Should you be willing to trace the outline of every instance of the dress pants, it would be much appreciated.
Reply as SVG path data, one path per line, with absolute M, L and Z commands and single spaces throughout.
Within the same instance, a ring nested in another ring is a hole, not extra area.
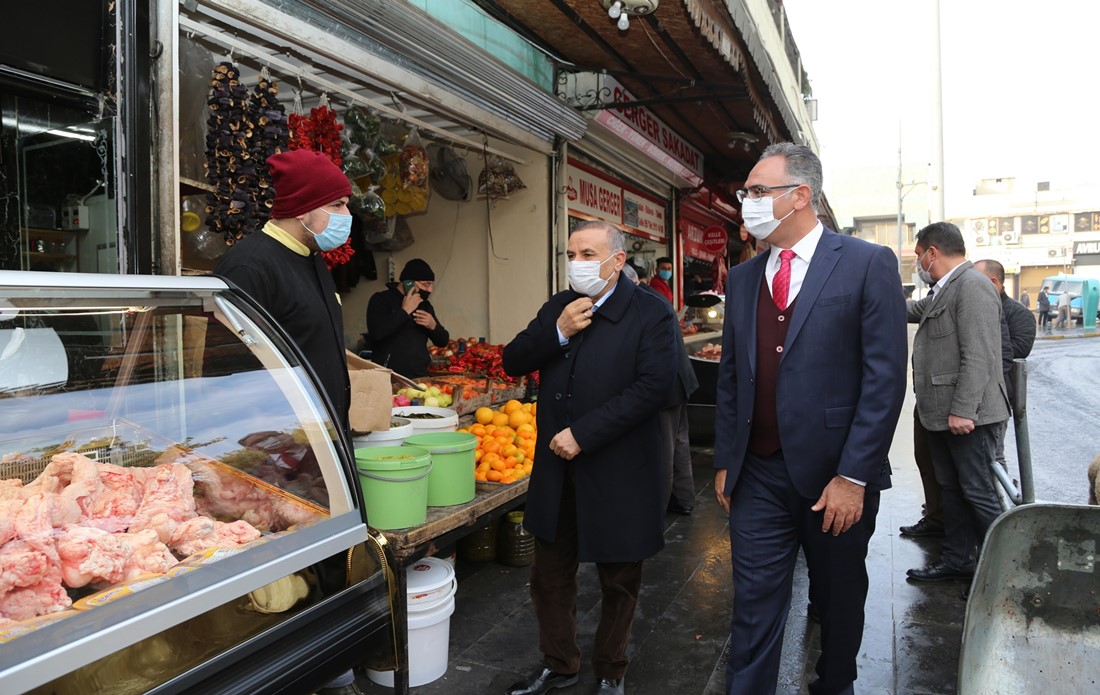
M 559 673 L 572 674 L 580 670 L 580 650 L 576 641 L 576 610 L 578 555 L 575 491 L 572 476 L 567 474 L 564 482 L 556 538 L 552 543 L 535 539 L 535 558 L 531 567 L 530 591 L 539 627 L 540 650 L 544 653 L 546 666 Z M 617 679 L 624 676 L 629 662 L 626 653 L 641 583 L 641 561 L 628 563 L 596 563 L 602 591 L 601 615 L 594 642 L 592 660 L 597 678 Z
M 730 523 L 734 595 L 729 661 L 726 666 L 727 695 L 765 695 L 775 693 L 797 554 L 801 546 L 806 559 L 814 603 L 821 615 L 821 654 L 815 666 L 818 679 L 809 686 L 812 695 L 838 695 L 852 692 L 857 673 L 856 660 L 862 640 L 868 579 L 865 565 L 868 543 L 873 533 L 879 504 L 879 491 L 865 490 L 862 519 L 846 532 L 836 536 L 822 531 L 824 512 L 810 511 L 816 501 L 802 497 L 793 486 L 781 453 L 763 459 L 749 453 L 732 493 Z
M 665 482 L 664 504 L 667 509 L 670 501 L 674 501 L 682 508 L 693 508 L 695 500 L 695 495 L 690 448 L 687 409 L 687 404 L 685 400 L 678 405 L 660 411 L 659 418 L 662 434 L 662 464 Z
M 920 475 L 924 492 L 925 502 L 925 511 L 924 516 L 931 524 L 943 528 L 943 513 L 941 487 L 937 480 L 928 442 L 928 432 L 921 422 L 916 410 L 914 408 L 914 423 L 913 427 L 914 449 L 914 459 Z
M 1002 422 L 978 426 L 966 435 L 955 435 L 947 430 L 929 432 L 929 443 L 936 475 L 942 490 L 945 535 L 942 545 L 941 562 L 955 569 L 968 569 L 973 567 L 972 553 L 983 542 L 987 530 L 1002 511 L 994 485 L 995 481 L 991 466 L 994 461 L 996 438 Z

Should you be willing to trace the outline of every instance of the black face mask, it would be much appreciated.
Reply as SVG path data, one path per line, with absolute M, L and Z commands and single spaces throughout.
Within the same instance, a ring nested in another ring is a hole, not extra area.
M 426 300 L 430 297 L 431 293 L 430 291 L 420 290 L 419 289 L 419 294 L 422 300 Z

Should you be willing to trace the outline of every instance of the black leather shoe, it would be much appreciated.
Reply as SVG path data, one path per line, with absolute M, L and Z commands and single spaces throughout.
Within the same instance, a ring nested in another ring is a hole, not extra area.
M 670 513 L 687 516 L 691 515 L 693 511 L 693 506 L 683 506 L 675 502 L 670 502 L 666 510 Z
M 901 526 L 899 530 L 902 536 L 921 537 L 940 537 L 944 536 L 944 530 L 942 525 L 935 524 L 929 521 L 927 517 L 923 517 L 913 525 Z
M 578 679 L 577 674 L 561 674 L 553 671 L 545 666 L 540 666 L 531 673 L 527 678 L 514 684 L 506 691 L 506 695 L 540 695 L 553 689 L 571 686 L 577 683 Z
M 616 679 L 601 678 L 598 682 L 596 691 L 596 695 L 625 695 L 624 677 Z
M 941 562 L 937 562 L 923 568 L 914 568 L 907 571 L 907 575 L 911 580 L 920 581 L 935 582 L 956 579 L 971 579 L 974 575 L 974 568 L 963 569 L 952 567 Z

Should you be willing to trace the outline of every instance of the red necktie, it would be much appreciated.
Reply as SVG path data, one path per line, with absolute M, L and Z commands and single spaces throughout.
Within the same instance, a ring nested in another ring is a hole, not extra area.
M 791 259 L 797 254 L 789 249 L 780 251 L 781 267 L 773 278 L 772 291 L 773 300 L 780 311 L 785 311 L 788 304 L 788 297 L 791 275 Z

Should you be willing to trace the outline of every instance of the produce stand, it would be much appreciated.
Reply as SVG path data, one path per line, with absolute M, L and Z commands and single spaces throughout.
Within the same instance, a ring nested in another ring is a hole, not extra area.
M 395 579 L 393 623 L 397 638 L 397 668 L 394 674 L 394 689 L 397 694 L 404 695 L 409 692 L 408 616 L 406 567 L 467 535 L 488 525 L 495 519 L 525 502 L 529 477 L 507 485 L 477 482 L 475 499 L 468 503 L 446 507 L 429 507 L 425 523 L 404 529 L 381 531 L 386 540 Z

